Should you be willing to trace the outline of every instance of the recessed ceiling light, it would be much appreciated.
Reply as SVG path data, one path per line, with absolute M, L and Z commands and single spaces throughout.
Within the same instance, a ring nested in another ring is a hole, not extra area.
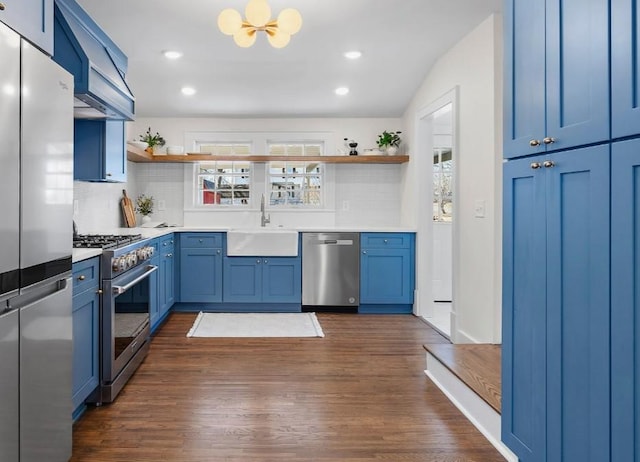
M 362 55 L 363 54 L 359 51 L 349 51 L 344 53 L 344 56 L 348 59 L 354 60 L 360 58 Z
M 196 91 L 194 88 L 190 87 L 183 87 L 181 90 L 181 91 L 184 95 L 189 96 L 193 95 L 197 92 Z
M 349 92 L 349 88 L 345 87 L 340 87 L 335 89 L 335 93 L 338 95 L 343 96 L 348 94 Z
M 164 51 L 163 54 L 167 59 L 169 59 L 173 60 L 182 57 L 183 53 L 178 51 L 170 50 L 166 50 L 168 51 Z

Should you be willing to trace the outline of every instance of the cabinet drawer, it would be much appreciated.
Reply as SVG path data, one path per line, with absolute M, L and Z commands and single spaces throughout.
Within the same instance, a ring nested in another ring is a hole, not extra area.
M 73 264 L 72 270 L 73 274 L 73 294 L 76 295 L 81 293 L 88 289 L 99 285 L 99 280 L 100 276 L 99 271 L 99 267 L 100 257 L 94 257 L 89 259 L 82 261 Z
M 361 233 L 361 248 L 411 248 L 412 233 Z
M 180 243 L 182 248 L 222 248 L 222 233 L 185 233 L 180 235 Z
M 174 248 L 174 234 L 169 235 L 161 237 L 159 246 L 161 251 L 169 250 L 173 250 Z

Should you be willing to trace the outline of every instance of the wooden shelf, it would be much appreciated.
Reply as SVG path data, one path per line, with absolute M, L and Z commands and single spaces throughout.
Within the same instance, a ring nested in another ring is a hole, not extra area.
M 127 144 L 127 159 L 133 162 L 140 163 L 144 162 L 151 163 L 185 163 L 224 160 L 222 161 L 235 160 L 242 160 L 250 162 L 293 161 L 311 161 L 329 163 L 354 164 L 399 164 L 409 162 L 409 156 L 405 155 L 387 156 L 383 155 L 333 156 L 279 156 L 257 155 L 221 155 L 199 154 L 175 155 L 166 155 L 154 156 L 132 145 Z

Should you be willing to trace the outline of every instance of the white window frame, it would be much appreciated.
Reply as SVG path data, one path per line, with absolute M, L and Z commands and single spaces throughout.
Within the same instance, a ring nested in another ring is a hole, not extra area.
M 221 132 L 211 131 L 185 132 L 184 143 L 187 152 L 196 152 L 201 144 L 238 143 L 250 143 L 252 156 L 266 155 L 269 144 L 292 143 L 324 143 L 323 153 L 336 152 L 335 135 L 331 132 L 228 131 Z M 269 163 L 265 158 L 265 162 L 252 162 L 249 208 L 245 205 L 199 205 L 197 177 L 198 163 L 184 165 L 184 211 L 199 212 L 242 212 L 259 209 L 261 196 L 265 193 L 265 198 L 269 198 L 268 167 Z M 277 211 L 324 212 L 334 210 L 335 196 L 335 164 L 322 163 L 323 173 L 323 183 L 321 187 L 321 206 L 270 206 L 267 199 L 267 210 Z M 244 156 L 238 155 L 240 161 Z

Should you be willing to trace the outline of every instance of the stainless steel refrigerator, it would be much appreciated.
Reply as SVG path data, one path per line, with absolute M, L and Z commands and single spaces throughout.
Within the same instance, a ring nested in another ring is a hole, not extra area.
M 72 329 L 71 272 L 73 180 L 73 77 L 45 55 L 0 23 L 0 144 L 0 262 L 0 462 L 67 462 L 71 456 Z

